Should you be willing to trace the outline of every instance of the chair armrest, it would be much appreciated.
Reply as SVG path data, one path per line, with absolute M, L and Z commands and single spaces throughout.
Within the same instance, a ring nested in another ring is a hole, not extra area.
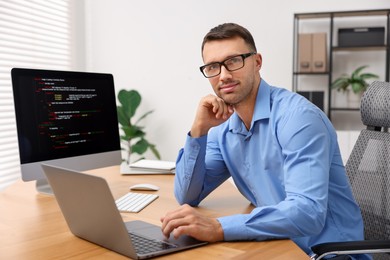
M 329 252 L 353 251 L 361 251 L 380 250 L 384 249 L 383 253 L 384 252 L 390 252 L 390 240 L 366 240 L 362 241 L 358 241 L 338 242 L 332 242 L 319 244 L 311 247 L 312 251 L 317 255 L 322 255 Z

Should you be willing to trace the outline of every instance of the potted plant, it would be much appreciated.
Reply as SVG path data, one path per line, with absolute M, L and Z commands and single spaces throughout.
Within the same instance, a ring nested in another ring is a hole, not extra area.
M 372 73 L 362 73 L 363 70 L 369 66 L 360 66 L 351 73 L 351 75 L 345 74 L 342 75 L 334 81 L 333 81 L 330 88 L 337 89 L 337 91 L 341 91 L 346 94 L 347 102 L 347 106 L 351 108 L 355 108 L 359 107 L 361 97 L 363 93 L 367 88 L 369 84 L 367 83 L 366 79 L 378 78 L 378 76 Z
M 123 135 L 121 135 L 121 143 L 125 145 L 126 157 L 125 161 L 129 164 L 131 154 L 136 153 L 142 156 L 149 148 L 156 158 L 160 159 L 160 155 L 156 148 L 156 146 L 146 140 L 145 135 L 144 127 L 139 125 L 140 121 L 154 111 L 149 111 L 144 114 L 136 120 L 134 118 L 136 111 L 139 106 L 141 102 L 141 96 L 138 91 L 134 90 L 120 90 L 118 94 L 118 99 L 120 104 L 117 108 L 117 112 L 118 118 L 119 123 L 123 132 Z
M 362 73 L 362 70 L 369 66 L 361 66 L 354 70 L 351 75 L 345 74 L 335 80 L 331 85 L 331 87 L 344 92 L 348 90 L 350 85 L 351 86 L 351 90 L 356 94 L 361 94 L 367 89 L 368 85 L 369 84 L 365 81 L 368 79 L 373 78 L 378 78 L 378 76 L 374 74 L 370 73 Z

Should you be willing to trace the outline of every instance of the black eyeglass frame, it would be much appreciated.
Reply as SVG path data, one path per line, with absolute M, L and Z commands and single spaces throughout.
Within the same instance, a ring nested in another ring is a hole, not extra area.
M 207 64 L 204 65 L 200 67 L 199 68 L 204 77 L 209 78 L 215 77 L 221 74 L 221 67 L 223 66 L 230 72 L 238 70 L 244 67 L 245 65 L 245 60 L 246 58 L 256 54 L 256 52 L 251 52 L 249 53 L 241 54 L 228 58 L 221 62 L 214 62 Z M 229 60 L 240 56 L 242 57 L 243 63 L 242 67 L 237 68 L 232 70 L 227 67 L 225 63 L 225 62 Z M 215 75 L 211 76 L 206 76 L 206 75 L 203 70 L 204 70 L 204 68 L 212 64 L 219 64 L 219 73 Z

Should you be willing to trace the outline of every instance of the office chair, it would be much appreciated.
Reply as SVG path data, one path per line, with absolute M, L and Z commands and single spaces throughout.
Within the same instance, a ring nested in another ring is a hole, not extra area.
M 351 184 L 353 193 L 356 200 L 360 207 L 363 216 L 365 240 L 361 241 L 335 242 L 318 244 L 311 248 L 315 255 L 310 258 L 318 260 L 331 255 L 335 255 L 339 257 L 354 254 L 372 254 L 373 259 L 390 259 L 390 133 L 388 130 L 390 126 L 390 83 L 375 81 L 368 88 L 364 94 L 361 101 L 361 119 L 366 128 L 362 130 L 354 146 L 346 165 L 346 171 Z

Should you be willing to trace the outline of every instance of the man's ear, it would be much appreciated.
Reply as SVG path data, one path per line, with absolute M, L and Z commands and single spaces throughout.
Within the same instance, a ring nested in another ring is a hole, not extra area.
M 259 71 L 260 70 L 262 66 L 262 55 L 260 53 L 256 53 L 255 58 L 256 64 L 256 68 L 257 66 Z

